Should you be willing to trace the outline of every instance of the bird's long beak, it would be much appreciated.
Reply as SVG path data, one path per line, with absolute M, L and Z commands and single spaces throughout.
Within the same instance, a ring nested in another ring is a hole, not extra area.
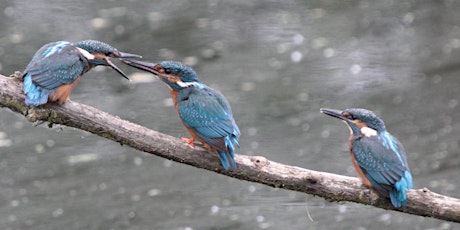
M 159 76 L 160 73 L 156 70 L 155 69 L 156 63 L 152 63 L 141 61 L 133 60 L 119 59 L 123 62 L 128 65 L 136 68 L 142 70 L 149 72 L 155 75 Z
M 128 53 L 120 52 L 118 52 L 119 57 L 118 55 L 117 58 L 142 58 L 142 56 L 140 55 Z
M 125 78 L 129 80 L 130 80 L 128 76 L 111 61 L 109 57 L 106 57 L 105 59 L 107 63 L 110 67 L 121 75 Z
M 323 108 L 321 108 L 320 111 L 321 113 L 337 118 L 345 121 L 349 121 L 350 120 L 342 115 L 343 111 L 339 110 Z

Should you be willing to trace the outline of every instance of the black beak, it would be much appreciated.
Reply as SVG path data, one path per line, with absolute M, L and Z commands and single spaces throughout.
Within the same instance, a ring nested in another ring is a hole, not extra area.
M 321 113 L 337 118 L 345 121 L 349 121 L 349 119 L 342 115 L 343 111 L 339 110 L 323 108 L 321 108 L 320 111 Z
M 136 68 L 142 70 L 146 71 L 158 76 L 159 74 L 160 73 L 153 68 L 158 64 L 154 63 L 145 62 L 141 61 L 133 60 L 119 59 L 123 62 L 128 65 Z
M 130 80 L 128 76 L 111 61 L 109 57 L 106 57 L 105 59 L 107 63 L 110 67 L 121 75 L 125 78 L 129 80 Z
M 142 56 L 140 55 L 128 53 L 120 52 L 117 53 L 119 54 L 115 57 L 120 58 L 142 58 Z

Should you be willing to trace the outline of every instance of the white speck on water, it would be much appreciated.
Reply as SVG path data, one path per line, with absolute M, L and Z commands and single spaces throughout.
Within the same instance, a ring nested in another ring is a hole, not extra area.
M 133 219 L 136 215 L 134 211 L 130 211 L 128 214 L 128 218 Z
M 22 129 L 23 128 L 25 123 L 20 121 L 16 121 L 18 122 L 15 122 L 13 126 L 14 126 L 15 129 Z
M 12 144 L 12 140 L 8 139 L 2 140 L 4 139 L 0 139 L 0 147 L 10 147 Z
M 325 58 L 330 58 L 334 56 L 335 54 L 335 50 L 332 48 L 326 48 L 325 50 L 324 48 L 323 55 Z
M 5 8 L 4 11 L 5 16 L 10 17 L 14 17 L 15 13 L 16 15 L 17 9 L 17 8 L 10 6 L 9 6 Z
M 192 210 L 190 209 L 184 209 L 183 214 L 183 215 L 187 217 L 191 215 L 192 214 Z
M 414 14 L 409 12 L 410 13 L 408 13 L 404 15 L 402 20 L 405 25 L 409 25 L 412 24 L 413 20 L 414 22 Z
M 210 211 L 212 215 L 216 215 L 219 211 L 220 210 L 219 206 L 215 205 L 212 206 Z
M 247 92 L 254 90 L 255 86 L 255 83 L 253 82 L 243 82 L 241 85 L 241 90 Z
M 456 39 L 452 39 L 450 42 L 450 44 L 451 48 L 456 49 L 460 48 L 460 39 L 454 38 Z
M 13 43 L 17 44 L 22 42 L 24 37 L 23 34 L 16 33 L 14 34 L 10 34 L 9 37 L 10 41 Z
M 98 186 L 98 187 L 100 191 L 104 191 L 107 187 L 108 186 L 104 183 L 100 183 Z
M 251 127 L 247 129 L 247 132 L 248 136 L 253 136 L 257 135 L 258 130 L 256 129 L 258 128 L 252 127 Z
M 294 35 L 292 39 L 294 44 L 296 45 L 300 45 L 303 44 L 304 40 L 305 40 L 304 36 L 300 34 L 295 34 L 297 35 Z
M 174 161 L 169 160 L 165 160 L 163 163 L 163 166 L 166 168 L 168 168 L 172 166 L 173 162 Z
M 326 11 L 322 8 L 317 8 L 313 9 L 313 18 L 316 19 L 322 18 L 326 13 Z
M 296 63 L 300 62 L 303 58 L 303 54 L 299 51 L 295 51 L 291 53 L 291 61 L 295 63 Z
M 55 145 L 55 141 L 51 139 L 48 139 L 46 142 L 46 146 L 49 147 L 53 147 Z
M 395 96 L 392 100 L 393 104 L 396 104 L 397 105 L 402 103 L 403 99 L 400 95 Z
M 141 200 L 141 196 L 137 194 L 133 194 L 131 197 L 131 200 L 135 202 L 140 201 Z
M 197 28 L 205 28 L 209 26 L 210 24 L 210 19 L 208 18 L 199 18 L 195 20 L 195 24 Z
M 10 215 L 9 214 L 8 219 L 10 222 L 14 222 L 17 221 L 17 217 L 14 215 Z
M 321 136 L 324 138 L 328 138 L 330 134 L 329 130 L 324 130 L 321 132 Z
M 253 141 L 255 142 L 252 142 L 250 143 L 251 149 L 257 149 L 259 146 L 259 142 Z
M 52 216 L 54 217 L 58 217 L 63 215 L 64 211 L 62 208 L 59 208 L 57 209 L 52 212 Z
M 264 222 L 265 223 L 260 223 L 258 227 L 261 229 L 267 229 L 271 227 L 271 224 L 270 223 Z
M 348 208 L 346 205 L 339 205 L 338 208 L 338 212 L 341 213 L 341 214 L 346 212 Z
M 158 189 L 151 189 L 148 191 L 148 195 L 151 197 L 157 196 L 160 195 L 161 191 Z
M 235 221 L 239 219 L 239 215 L 235 214 L 231 215 L 230 215 L 229 219 L 233 221 Z
M 176 53 L 172 50 L 165 48 L 163 48 L 159 50 L 159 56 L 164 59 L 174 59 L 176 55 Z
M 308 101 L 309 97 L 308 93 L 304 92 L 300 93 L 297 95 L 297 100 L 303 102 L 304 102 Z
M 349 69 L 352 74 L 356 75 L 360 73 L 362 69 L 360 65 L 356 64 L 353 65 L 349 68 L 351 69 Z
M 193 230 L 193 228 L 188 226 L 183 228 L 185 229 L 183 230 Z
M 449 99 L 448 106 L 449 108 L 453 109 L 458 106 L 458 101 L 455 99 L 451 99 L 450 101 Z
M 264 216 L 257 216 L 256 218 L 257 222 L 261 223 L 262 222 L 265 220 Z
M 126 30 L 124 26 L 122 25 L 116 25 L 114 29 L 115 34 L 120 35 L 124 34 Z
M 231 205 L 231 201 L 227 199 L 223 199 L 222 201 L 222 205 L 224 206 L 228 206 Z
M 278 54 L 282 54 L 288 51 L 291 47 L 291 45 L 287 43 L 280 43 L 282 44 L 278 44 L 276 48 L 276 49 L 278 53 Z
M 143 161 L 143 159 L 139 157 L 135 157 L 133 161 L 133 163 L 137 166 L 138 166 L 142 165 Z
M 163 101 L 163 106 L 166 107 L 172 107 L 174 104 L 172 98 L 165 98 Z
M 92 27 L 96 29 L 100 29 L 106 27 L 108 25 L 108 21 L 105 19 L 97 17 L 98 18 L 93 18 L 90 23 Z
M 17 207 L 19 205 L 19 201 L 17 200 L 13 200 L 10 202 L 10 206 L 13 207 Z
M 284 66 L 283 62 L 282 62 L 275 58 L 270 58 L 268 62 L 268 65 L 274 69 L 280 69 Z
M 210 48 L 206 48 L 201 50 L 201 55 L 203 58 L 210 59 L 216 56 L 217 54 L 215 50 Z
M 198 63 L 198 58 L 195 56 L 187 56 L 189 57 L 185 57 L 183 60 L 183 62 L 184 64 L 192 67 L 197 65 Z
M 150 22 L 157 22 L 161 20 L 162 20 L 163 16 L 160 12 L 150 12 L 147 17 Z
M 37 144 L 36 146 L 35 144 L 35 152 L 38 153 L 43 153 L 45 151 L 45 147 L 41 144 Z
M 432 82 L 435 84 L 437 84 L 441 82 L 442 81 L 442 77 L 440 75 L 436 75 L 432 77 Z
M 254 185 L 250 185 L 249 187 L 248 185 L 248 190 L 250 193 L 254 193 L 256 191 L 256 187 Z
M 87 154 L 82 154 L 71 156 L 70 156 L 67 158 L 67 162 L 72 165 L 81 163 L 85 163 L 95 161 L 99 159 L 99 155 L 92 153 L 85 153 Z
M 310 129 L 310 125 L 308 123 L 304 123 L 302 126 L 302 130 L 305 132 L 306 132 Z
M 312 40 L 311 48 L 312 47 L 314 49 L 319 49 L 326 46 L 328 44 L 328 40 L 327 39 L 323 37 L 318 37 L 320 38 L 316 38 Z
M 378 217 L 378 221 L 382 222 L 386 224 L 390 224 L 391 223 L 391 219 L 392 215 L 387 213 L 386 213 L 384 214 L 383 214 Z
M 150 83 L 158 80 L 158 78 L 153 75 L 149 73 L 140 72 L 136 72 L 128 76 L 131 80 L 130 82 L 133 83 L 137 84 L 146 83 Z M 130 81 L 122 81 L 124 82 L 128 82 Z

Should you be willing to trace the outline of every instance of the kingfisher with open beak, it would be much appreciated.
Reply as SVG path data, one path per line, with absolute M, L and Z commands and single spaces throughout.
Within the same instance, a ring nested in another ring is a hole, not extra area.
M 405 151 L 400 142 L 388 132 L 382 119 L 381 119 L 371 111 L 365 109 L 355 108 L 347 109 L 342 111 L 338 110 L 322 108 L 320 111 L 325 114 L 342 120 L 346 123 L 350 130 L 350 135 L 349 139 L 352 162 L 363 183 L 368 187 L 373 188 L 382 195 L 389 198 L 394 207 L 399 208 L 403 206 L 406 202 L 406 190 L 413 188 L 412 176 L 407 163 Z
M 120 69 L 112 63 L 111 58 L 141 58 L 141 56 L 122 52 L 107 44 L 96 40 L 86 40 L 75 43 L 71 43 L 66 41 L 61 41 L 49 43 L 41 47 L 35 54 L 32 59 L 23 72 L 24 84 L 23 90 L 26 95 L 26 104 L 29 105 L 37 106 L 51 102 L 57 101 L 61 104 L 65 103 L 68 99 L 71 92 L 78 83 L 82 75 L 98 65 L 109 66 L 121 75 L 129 80 L 126 74 Z
M 168 61 L 164 61 L 157 64 L 133 60 L 121 60 L 131 66 L 151 73 L 157 76 L 169 86 L 173 102 L 176 110 L 183 124 L 193 139 L 181 138 L 192 146 L 195 140 L 200 141 L 207 150 L 218 153 L 221 163 L 226 170 L 237 168 L 234 159 L 235 150 L 239 145 L 238 139 L 240 135 L 240 131 L 234 119 L 229 103 L 222 93 L 216 90 L 211 88 L 203 83 L 193 69 L 179 62 Z

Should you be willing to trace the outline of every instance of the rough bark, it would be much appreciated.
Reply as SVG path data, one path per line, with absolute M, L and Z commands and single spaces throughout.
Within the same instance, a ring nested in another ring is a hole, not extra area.
M 92 107 L 71 101 L 63 105 L 51 104 L 38 107 L 27 107 L 24 102 L 25 97 L 22 91 L 22 82 L 18 79 L 17 75 L 8 77 L 0 76 L 0 107 L 8 108 L 14 112 L 22 114 L 31 122 L 42 121 L 52 124 L 59 124 L 80 129 L 120 143 L 145 152 L 175 161 L 243 180 L 264 184 L 269 186 L 302 192 L 322 197 L 329 201 L 349 201 L 385 209 L 398 211 L 421 216 L 426 216 L 454 222 L 460 222 L 460 199 L 449 197 L 434 193 L 425 188 L 407 191 L 408 200 L 406 205 L 399 209 L 393 208 L 388 199 L 379 196 L 376 192 L 363 186 L 361 182 L 356 178 L 344 176 L 323 172 L 314 171 L 271 161 L 262 156 L 235 155 L 235 159 L 238 169 L 234 171 L 226 171 L 221 167 L 220 162 L 216 156 L 199 147 L 192 148 L 179 139 L 141 126 L 121 119 Z

